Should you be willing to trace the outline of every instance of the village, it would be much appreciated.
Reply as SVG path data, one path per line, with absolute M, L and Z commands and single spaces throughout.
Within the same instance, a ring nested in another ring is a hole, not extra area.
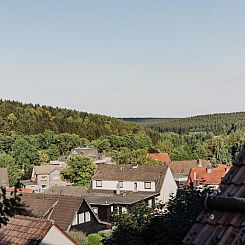
M 227 174 L 231 167 L 231 164 L 221 164 L 213 166 L 210 161 L 201 159 L 181 161 L 172 161 L 167 153 L 148 153 L 147 157 L 162 163 L 161 164 L 151 165 L 129 164 L 115 164 L 110 157 L 98 153 L 97 149 L 77 147 L 72 150 L 69 155 L 61 156 L 56 160 L 43 165 L 34 166 L 32 172 L 31 179 L 27 180 L 20 180 L 21 187 L 17 189 L 17 193 L 21 193 L 21 201 L 24 211 L 22 215 L 11 218 L 9 224 L 0 229 L 0 234 L 7 229 L 10 232 L 21 232 L 20 228 L 25 220 L 31 224 L 25 226 L 25 232 L 29 233 L 28 229 L 33 230 L 32 221 L 37 224 L 36 229 L 42 229 L 40 223 L 47 224 L 49 231 L 44 237 L 37 238 L 44 241 L 55 238 L 58 241 L 64 239 L 64 234 L 69 242 L 61 244 L 75 244 L 68 234 L 69 231 L 81 232 L 87 235 L 101 231 L 111 231 L 115 225 L 114 214 L 122 214 L 137 204 L 142 202 L 156 209 L 159 203 L 163 205 L 167 204 L 170 198 L 174 197 L 179 187 L 190 186 L 196 189 L 201 190 L 205 188 L 217 189 L 223 177 Z M 97 166 L 94 174 L 91 179 L 89 187 L 75 186 L 73 184 L 62 179 L 61 175 L 61 171 L 67 167 L 66 160 L 70 157 L 79 155 L 91 159 Z M 0 185 L 5 188 L 7 195 L 14 191 L 15 187 L 9 185 L 7 168 L 0 168 Z M 52 221 L 57 227 L 53 228 Z M 49 229 L 56 229 L 54 233 Z

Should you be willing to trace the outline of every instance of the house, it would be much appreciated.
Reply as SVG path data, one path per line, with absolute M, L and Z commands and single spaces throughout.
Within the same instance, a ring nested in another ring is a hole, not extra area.
M 9 187 L 9 181 L 7 168 L 0 168 L 0 187 Z
M 98 232 L 98 231 L 107 229 L 110 224 L 100 221 L 97 216 L 94 212 L 91 207 L 84 198 L 84 195 L 77 196 L 75 195 L 57 195 L 38 193 L 23 193 L 21 199 L 23 206 L 26 210 L 22 213 L 25 215 L 41 218 L 52 220 L 54 220 L 56 223 L 63 231 L 76 230 L 88 233 Z
M 148 157 L 154 160 L 160 161 L 166 163 L 170 163 L 171 161 L 170 157 L 169 157 L 168 153 L 151 153 L 147 154 L 147 156 Z
M 119 164 L 117 165 L 98 165 L 96 172 L 92 179 L 92 186 L 90 191 L 85 196 L 85 198 L 98 215 L 99 219 L 105 221 L 112 222 L 112 212 L 126 212 L 129 207 L 142 201 L 146 202 L 150 205 L 155 205 L 155 202 L 159 202 L 166 203 L 172 195 L 175 195 L 177 190 L 177 186 L 170 170 L 166 165 L 141 165 Z
M 107 157 L 102 154 L 98 153 L 98 150 L 94 148 L 82 147 L 78 147 L 74 149 L 71 152 L 70 156 L 77 155 L 79 155 L 90 158 L 94 163 L 99 164 L 110 164 L 112 163 L 111 159 L 112 161 L 111 157 Z
M 222 164 L 215 167 L 210 166 L 206 167 L 196 167 L 191 169 L 188 178 L 188 184 L 194 186 L 194 187 L 199 186 L 201 185 L 206 186 L 218 187 L 222 179 L 230 169 L 230 166 L 228 165 Z
M 7 225 L 1 226 L 0 231 L 0 243 L 8 245 L 38 245 L 38 244 L 43 245 L 78 245 L 67 233 L 62 231 L 56 224 L 54 221 L 24 216 L 16 215 L 16 216 L 9 218 Z
M 83 147 L 78 147 L 72 150 L 70 155 L 80 155 L 91 158 L 92 159 L 96 159 L 99 153 L 98 153 L 97 149 L 93 148 Z
M 210 161 L 199 159 L 195 160 L 191 160 L 177 161 L 173 161 L 167 164 L 171 170 L 173 174 L 174 178 L 176 182 L 179 187 L 187 184 L 188 180 L 189 173 L 192 168 L 206 167 L 211 165 Z
M 53 165 L 48 165 L 34 166 L 33 168 L 31 180 L 32 180 L 33 184 L 36 184 L 37 187 L 35 187 L 36 192 L 42 192 L 47 189 L 53 186 L 62 186 L 70 184 L 66 182 L 61 179 L 60 172 L 64 169 L 66 165 L 61 165 L 51 164 Z
M 223 245 L 227 244 L 244 244 L 245 240 L 245 218 L 244 214 L 245 210 L 245 184 L 244 180 L 245 172 L 245 149 L 243 149 L 231 168 L 222 180 L 218 190 L 211 195 L 206 197 L 204 203 L 204 209 L 196 220 L 196 222 L 183 240 L 183 244 L 196 244 L 200 245 L 209 244 Z

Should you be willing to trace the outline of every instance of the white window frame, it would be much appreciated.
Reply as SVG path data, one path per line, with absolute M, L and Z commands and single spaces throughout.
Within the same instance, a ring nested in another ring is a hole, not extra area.
M 102 187 L 102 180 L 96 180 L 96 187 Z M 100 183 L 100 184 L 99 185 L 99 183 Z
M 144 182 L 144 189 L 151 189 L 151 184 L 153 183 L 149 182 Z M 150 187 L 147 187 L 148 184 Z

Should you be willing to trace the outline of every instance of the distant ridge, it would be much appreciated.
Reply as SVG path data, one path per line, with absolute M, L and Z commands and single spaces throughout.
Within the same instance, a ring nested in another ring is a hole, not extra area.
M 0 133 L 8 135 L 12 133 L 24 135 L 32 135 L 44 132 L 46 130 L 51 130 L 60 133 L 67 133 L 76 134 L 83 138 L 92 139 L 96 139 L 103 135 L 130 133 L 139 128 L 137 125 L 108 116 L 101 115 L 84 112 L 80 112 L 76 110 L 54 107 L 28 103 L 28 104 L 15 101 L 0 99 Z
M 182 118 L 158 118 L 154 117 L 144 118 L 123 118 L 125 121 L 137 123 L 146 128 L 150 128 L 158 132 L 172 132 L 181 133 L 198 132 L 202 131 L 203 132 L 211 132 L 215 134 L 219 134 L 224 132 L 228 133 L 235 130 L 240 129 L 245 131 L 245 112 L 233 112 L 231 113 L 219 113 L 193 116 Z

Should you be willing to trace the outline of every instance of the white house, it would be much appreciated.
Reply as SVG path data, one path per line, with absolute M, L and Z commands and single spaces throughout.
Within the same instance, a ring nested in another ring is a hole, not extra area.
M 157 200 L 164 202 L 164 203 L 168 201 L 171 195 L 176 195 L 177 187 L 170 169 L 164 165 L 139 165 L 121 164 L 119 165 L 99 165 L 95 174 L 92 180 L 92 190 L 111 190 L 117 192 L 148 192 L 157 193 Z
M 165 165 L 134 165 L 126 164 L 110 165 L 104 164 L 106 165 L 98 165 L 96 172 L 92 179 L 92 187 L 90 192 L 84 197 L 88 202 L 97 212 L 100 219 L 109 222 L 111 221 L 111 213 L 118 209 L 121 212 L 126 211 L 128 207 L 143 201 L 148 202 L 151 206 L 158 202 L 166 203 L 172 195 L 175 195 L 177 190 L 177 186 L 170 169 Z

